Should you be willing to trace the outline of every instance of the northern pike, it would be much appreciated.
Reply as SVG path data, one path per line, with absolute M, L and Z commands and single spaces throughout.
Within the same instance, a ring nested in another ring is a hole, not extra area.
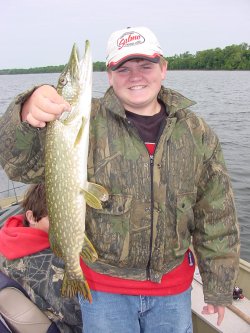
M 45 152 L 45 177 L 46 199 L 50 224 L 49 238 L 52 251 L 64 260 L 65 268 L 61 291 L 62 296 L 71 297 L 80 293 L 91 302 L 92 298 L 88 284 L 80 266 L 80 255 L 86 260 L 95 261 L 98 257 L 93 246 L 85 234 L 85 224 L 86 202 L 92 207 L 98 209 L 102 208 L 102 201 L 108 200 L 108 193 L 102 186 L 87 182 L 87 166 L 89 139 L 89 122 L 91 109 L 92 83 L 92 61 L 89 41 L 85 41 L 85 54 L 80 58 L 76 44 L 73 45 L 69 61 L 58 79 L 57 91 L 71 106 L 71 110 L 68 115 L 47 124 Z

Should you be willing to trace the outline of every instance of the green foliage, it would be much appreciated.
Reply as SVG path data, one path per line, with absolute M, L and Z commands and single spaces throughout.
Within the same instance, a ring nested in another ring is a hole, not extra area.
M 47 73 L 61 73 L 65 65 L 61 65 L 57 66 L 37 67 L 25 69 L 13 68 L 15 69 L 4 69 L 0 70 L 0 75 L 22 74 L 28 74 Z M 97 72 L 107 71 L 106 70 L 106 66 L 105 62 L 99 62 L 99 61 L 93 63 L 93 70 Z
M 99 72 L 106 71 L 106 66 L 105 62 L 103 62 L 97 61 L 99 62 L 94 62 L 93 65 L 93 71 Z
M 6 69 L 0 70 L 0 75 L 4 75 L 19 74 L 25 74 L 44 73 L 61 73 L 64 67 L 64 65 L 58 65 L 60 66 L 56 66 L 38 67 L 26 69 Z
M 168 61 L 168 69 L 177 70 L 250 70 L 250 45 L 243 43 L 239 45 L 234 45 L 228 46 L 223 49 L 218 48 L 201 51 L 199 51 L 194 55 L 190 54 L 189 52 L 171 57 L 165 57 Z
M 170 57 L 165 57 L 168 61 L 168 69 L 173 70 L 250 70 L 250 46 L 246 42 L 241 44 L 228 46 L 223 49 L 218 48 L 199 51 L 194 55 L 193 55 L 188 52 Z M 0 75 L 19 74 L 42 73 L 61 73 L 65 65 L 61 65 L 57 66 L 40 67 L 25 69 L 4 69 L 0 70 Z M 106 67 L 105 62 L 98 61 L 93 63 L 93 70 L 96 72 L 101 72 L 106 71 Z

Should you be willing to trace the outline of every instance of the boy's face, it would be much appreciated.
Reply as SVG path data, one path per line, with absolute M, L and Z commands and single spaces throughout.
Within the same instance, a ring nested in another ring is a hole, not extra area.
M 31 210 L 27 210 L 25 214 L 26 216 L 27 221 L 29 222 L 29 226 L 35 228 L 42 230 L 48 233 L 49 231 L 49 220 L 48 215 L 45 216 L 38 220 L 34 217 L 33 212 Z
M 38 221 L 37 220 L 38 228 L 48 233 L 49 231 L 49 220 L 48 216 L 46 216 L 42 218 Z
M 150 106 L 150 104 L 154 105 L 157 100 L 157 96 L 160 90 L 162 82 L 165 79 L 167 67 L 166 63 L 162 66 L 158 63 L 153 63 L 147 60 L 141 59 L 133 59 L 127 61 L 114 71 L 108 71 L 108 76 L 110 85 L 113 86 L 114 91 L 126 110 L 139 114 L 144 114 L 144 110 Z

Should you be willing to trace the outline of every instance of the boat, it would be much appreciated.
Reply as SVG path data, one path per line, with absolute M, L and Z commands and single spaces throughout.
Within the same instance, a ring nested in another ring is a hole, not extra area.
M 26 184 L 19 183 L 12 181 L 8 179 L 7 181 L 8 189 L 0 191 L 0 216 L 4 211 L 9 209 L 10 207 L 15 205 L 20 204 L 23 198 L 24 191 L 27 186 Z
M 237 288 L 241 289 L 244 297 L 233 300 L 232 305 L 226 307 L 224 320 L 219 327 L 216 323 L 217 319 L 217 315 L 208 316 L 201 313 L 204 303 L 202 287 L 202 283 L 198 268 L 196 268 L 192 285 L 192 314 L 194 333 L 242 333 L 250 333 L 250 267 L 250 263 L 240 258 L 240 268 L 236 283 Z
M 226 306 L 225 317 L 221 325 L 219 326 L 216 325 L 217 315 L 208 316 L 201 313 L 204 303 L 201 277 L 198 268 L 196 268 L 192 285 L 192 309 L 193 331 L 195 333 L 250 333 L 250 263 L 240 258 L 240 267 L 236 285 L 243 291 L 244 297 L 233 301 L 233 304 L 227 307 Z M 2 226 L 8 217 L 21 213 L 20 203 L 22 199 L 23 195 L 22 195 L 0 199 L 0 227 Z

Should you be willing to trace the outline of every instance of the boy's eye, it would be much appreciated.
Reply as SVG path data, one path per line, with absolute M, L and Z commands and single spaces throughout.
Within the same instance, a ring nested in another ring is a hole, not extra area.
M 127 72 L 129 70 L 127 68 L 121 67 L 123 68 L 118 68 L 116 71 L 119 73 Z
M 146 65 L 142 66 L 142 69 L 151 69 L 151 66 L 149 65 Z
M 141 64 L 136 70 L 136 71 L 141 72 L 147 71 L 151 69 L 152 69 L 152 65 L 150 63 L 148 64 Z M 120 67 L 115 71 L 118 73 L 126 73 L 133 72 L 134 70 L 124 66 L 125 67 Z

